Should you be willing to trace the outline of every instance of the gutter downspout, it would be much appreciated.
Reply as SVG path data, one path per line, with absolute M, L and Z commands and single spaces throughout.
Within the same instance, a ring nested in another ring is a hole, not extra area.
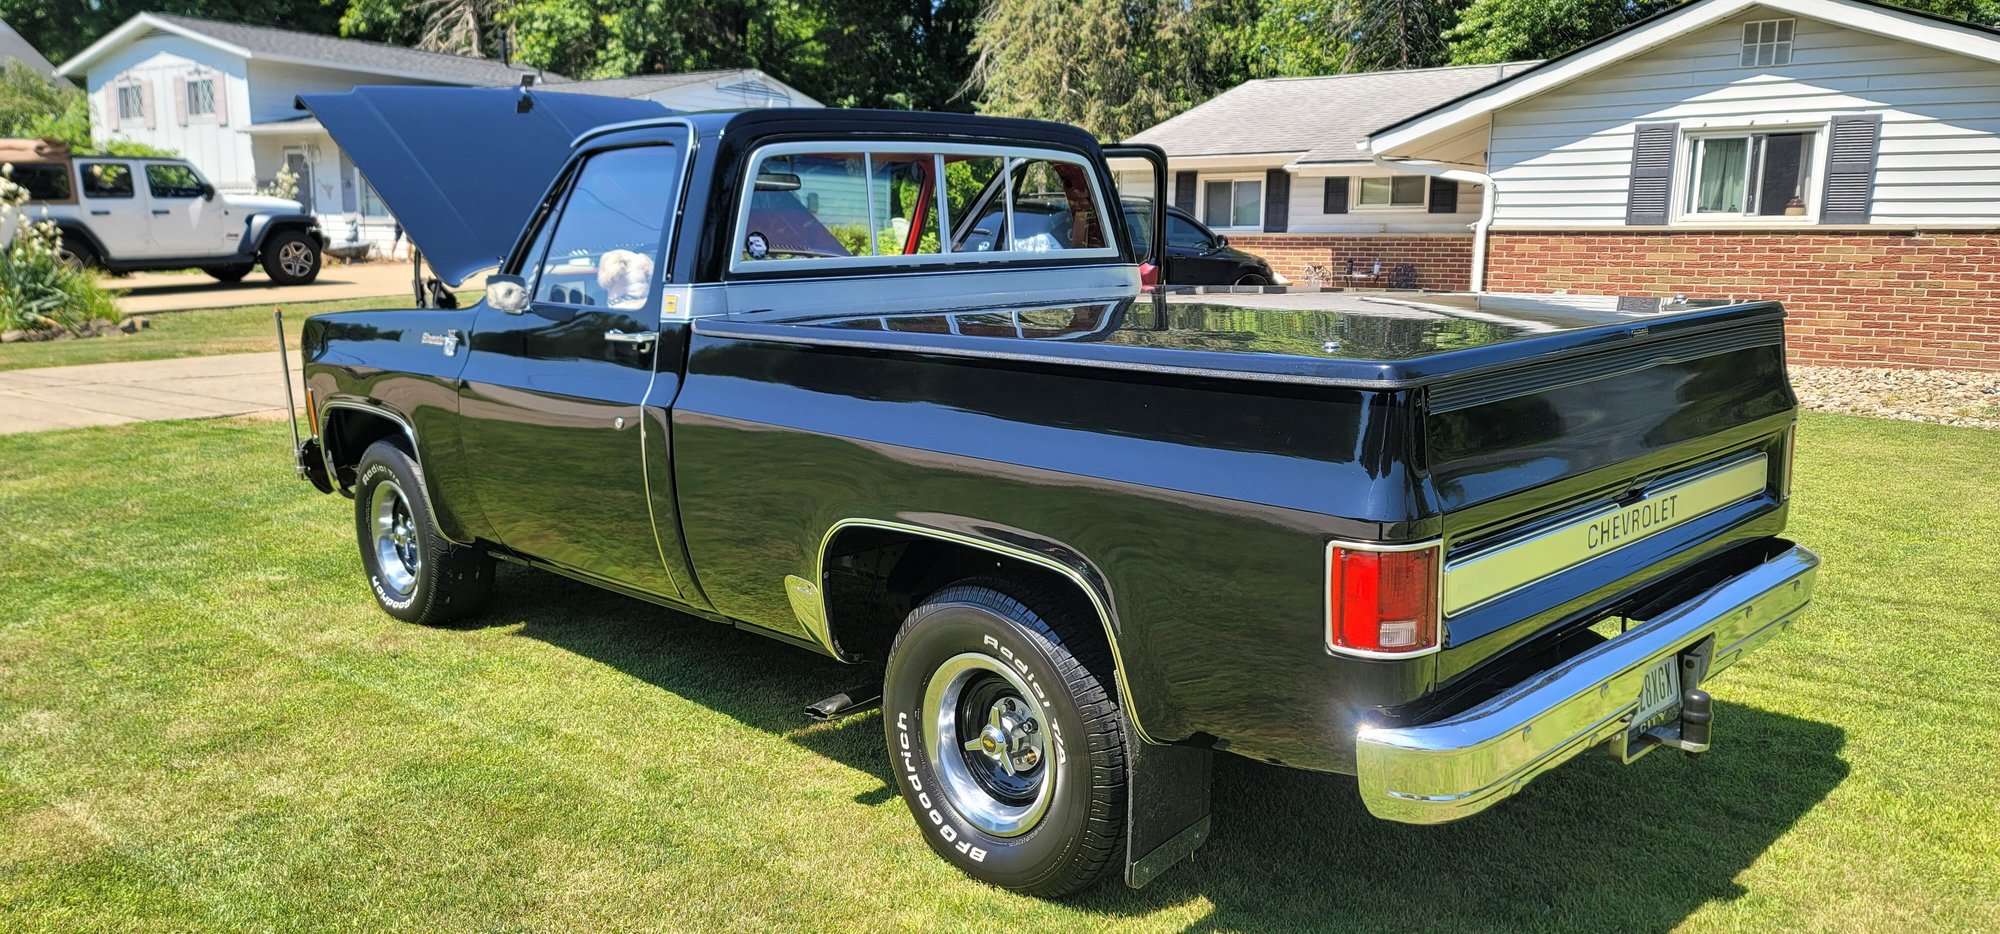
M 1479 185 L 1482 192 L 1481 218 L 1473 224 L 1474 237 L 1469 290 L 1475 292 L 1483 291 L 1488 237 L 1488 231 L 1495 215 L 1495 185 L 1489 174 L 1468 168 L 1456 167 L 1441 163 L 1399 160 L 1371 152 L 1371 159 L 1375 165 L 1387 169 L 1412 172 L 1423 175 Z

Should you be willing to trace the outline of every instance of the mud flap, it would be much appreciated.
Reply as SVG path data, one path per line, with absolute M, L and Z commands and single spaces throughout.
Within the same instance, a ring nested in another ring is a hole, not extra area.
M 1180 861 L 1191 856 L 1210 834 L 1210 798 L 1213 753 L 1206 749 L 1148 744 L 1133 736 L 1127 740 L 1127 814 L 1125 848 L 1125 881 L 1130 888 L 1141 888 Z

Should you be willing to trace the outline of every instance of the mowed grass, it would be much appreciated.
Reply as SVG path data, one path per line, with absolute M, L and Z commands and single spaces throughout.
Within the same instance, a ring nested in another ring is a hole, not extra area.
M 180 422 L 0 438 L 0 930 L 918 929 L 1777 930 L 2000 930 L 2000 562 L 1990 541 L 2000 525 L 2000 433 L 1812 415 L 1802 425 L 1794 533 L 1826 558 L 1818 604 L 1792 631 L 1718 680 L 1717 749 L 1699 761 L 1662 753 L 1629 768 L 1586 755 L 1478 818 L 1433 829 L 1382 824 L 1364 813 L 1350 780 L 1218 758 L 1214 839 L 1197 857 L 1138 893 L 1113 882 L 1067 902 L 1042 902 L 971 883 L 931 855 L 891 787 L 877 715 L 809 726 L 798 708 L 853 681 L 855 671 L 774 642 L 517 568 L 504 573 L 495 611 L 473 626 L 436 630 L 401 625 L 375 610 L 356 567 L 349 501 L 318 496 L 291 478 L 282 422 Z
M 296 351 L 299 323 L 312 314 L 350 310 L 410 307 L 410 297 L 401 294 L 393 296 L 296 303 L 279 302 L 241 307 L 141 314 L 151 323 L 148 329 L 129 335 L 53 341 L 0 344 L 0 371 L 28 368 L 159 359 L 275 350 L 277 338 L 271 312 L 281 307 L 285 314 L 288 347 Z M 482 293 L 461 293 L 461 301 L 468 305 Z

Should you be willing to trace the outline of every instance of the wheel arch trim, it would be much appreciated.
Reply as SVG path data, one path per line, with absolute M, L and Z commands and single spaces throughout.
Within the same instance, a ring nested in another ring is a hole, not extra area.
M 430 479 L 425 473 L 416 432 L 411 421 L 401 413 L 385 405 L 353 398 L 333 398 L 319 404 L 320 420 L 317 435 L 321 438 L 320 451 L 329 478 L 336 486 L 340 486 L 331 444 L 326 443 L 327 427 L 332 423 L 334 411 L 343 409 L 357 411 L 389 421 L 398 427 L 409 443 L 410 454 L 418 469 L 420 490 L 428 511 L 439 535 L 454 544 L 467 545 L 472 543 L 446 533 L 438 519 L 440 515 L 433 499 Z
M 788 595 L 802 622 L 829 655 L 841 657 L 833 642 L 831 609 L 824 589 L 827 549 L 836 536 L 846 529 L 864 527 L 902 533 L 977 549 L 1012 558 L 1058 573 L 1079 589 L 1089 600 L 1103 630 L 1112 655 L 1114 675 L 1126 719 L 1140 740 L 1154 742 L 1140 721 L 1115 625 L 1110 594 L 1076 567 L 1047 554 L 962 533 L 895 520 L 848 518 L 834 522 L 821 537 L 815 560 L 815 576 L 812 582 L 787 579 Z M 808 595 L 798 586 L 805 583 L 814 592 Z M 805 618 L 809 612 L 817 617 L 817 621 Z

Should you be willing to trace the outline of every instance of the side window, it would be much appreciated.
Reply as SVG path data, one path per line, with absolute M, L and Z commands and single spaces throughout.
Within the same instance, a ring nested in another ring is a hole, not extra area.
M 949 214 L 956 231 L 953 252 L 986 252 L 994 250 L 1005 224 L 1005 203 L 1000 171 L 1001 158 L 988 156 L 946 156 L 946 185 Z
M 873 201 L 870 215 L 876 231 L 876 255 L 935 254 L 941 252 L 933 181 L 935 161 L 931 153 L 870 153 L 869 158 L 870 190 Z
M 534 286 L 536 301 L 571 305 L 634 309 L 644 306 L 657 280 L 656 261 L 679 170 L 679 158 L 670 146 L 646 146 L 602 152 L 584 164 L 550 233 L 539 235 L 549 241 L 545 255 L 530 254 L 530 262 L 540 259 Z
M 131 165 L 126 163 L 106 162 L 82 163 L 80 173 L 83 194 L 90 198 L 130 198 L 134 196 L 134 183 Z
M 1167 217 L 1167 238 L 1169 246 L 1197 250 L 1206 249 L 1210 244 L 1210 237 L 1205 231 L 1184 219 L 1170 213 Z
M 175 164 L 150 164 L 145 166 L 149 190 L 152 196 L 158 198 L 196 198 L 203 194 L 203 186 L 201 180 L 189 166 Z
M 788 154 L 766 157 L 758 164 L 746 222 L 738 248 L 742 260 L 759 262 L 872 255 L 865 155 L 857 152 Z
M 24 164 L 13 167 L 11 179 L 25 188 L 31 201 L 46 202 L 68 202 L 73 196 L 69 166 L 62 164 Z
M 1109 244 L 1086 169 L 1082 164 L 1041 159 L 1012 159 L 1013 220 L 1016 227 L 1008 237 L 1014 251 L 1035 253 L 1103 248 Z

